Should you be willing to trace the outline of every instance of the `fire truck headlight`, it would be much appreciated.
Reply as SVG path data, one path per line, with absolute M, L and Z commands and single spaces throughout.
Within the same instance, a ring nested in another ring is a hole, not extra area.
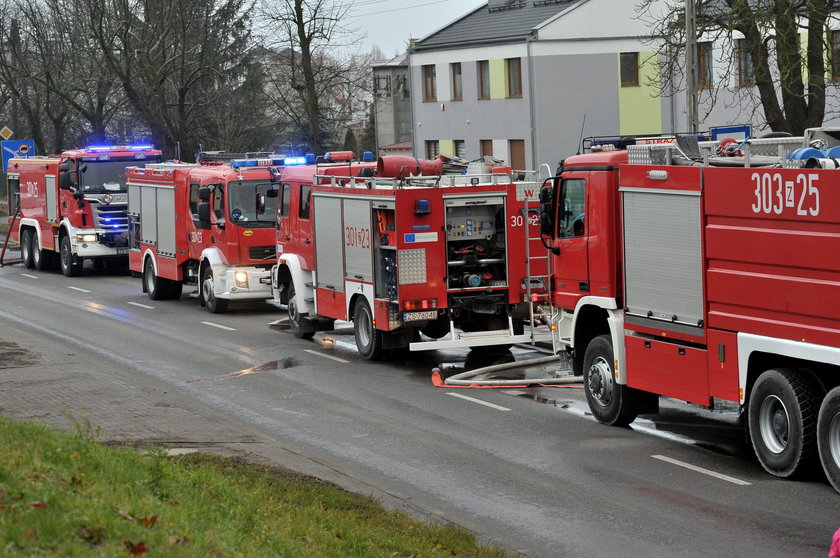
M 248 288 L 248 273 L 241 271 L 239 271 L 234 274 L 235 281 L 237 286 L 244 288 Z
M 76 242 L 81 243 L 91 243 L 97 241 L 97 234 L 76 234 Z

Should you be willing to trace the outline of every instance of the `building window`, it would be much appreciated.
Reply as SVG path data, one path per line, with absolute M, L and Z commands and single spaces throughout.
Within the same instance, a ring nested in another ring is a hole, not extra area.
M 461 63 L 450 63 L 451 73 L 452 95 L 452 101 L 461 101 L 463 97 L 462 76 Z
M 526 168 L 525 153 L 525 145 L 524 140 L 519 139 L 513 140 L 509 140 L 510 166 L 515 170 L 523 170 Z
M 698 45 L 698 87 L 703 88 L 711 88 L 713 85 L 712 62 L 712 42 L 700 42 Z
M 466 148 L 464 140 L 454 140 L 454 146 L 455 156 L 461 158 L 466 159 Z
M 489 139 L 480 140 L 480 152 L 481 156 L 493 156 L 493 141 Z
M 440 154 L 439 140 L 428 140 L 425 142 L 426 148 L 426 158 L 431 160 L 437 158 Z
M 505 64 L 507 81 L 507 97 L 522 97 L 521 58 L 511 58 L 505 60 Z
M 490 99 L 490 77 L 489 60 L 483 60 L 477 62 L 478 74 L 478 99 Z
M 741 86 L 750 86 L 755 85 L 755 79 L 754 68 L 751 53 L 750 53 L 745 39 L 739 39 L 737 42 L 738 66 L 739 84 Z
M 620 73 L 621 87 L 638 86 L 639 84 L 639 52 L 620 53 Z
M 435 65 L 424 65 L 422 67 L 424 88 L 424 101 L 437 101 L 436 92 L 436 70 Z
M 840 31 L 832 31 L 831 38 L 831 51 L 830 55 L 831 71 L 831 76 L 833 81 L 840 81 Z

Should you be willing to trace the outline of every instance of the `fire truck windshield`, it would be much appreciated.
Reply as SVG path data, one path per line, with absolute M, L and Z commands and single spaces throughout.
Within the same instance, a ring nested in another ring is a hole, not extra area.
M 85 193 L 126 192 L 125 175 L 125 168 L 142 163 L 159 163 L 159 158 L 151 158 L 140 162 L 133 158 L 126 158 L 97 161 L 78 161 L 78 188 Z
M 269 182 L 253 180 L 251 181 L 233 181 L 229 183 L 228 194 L 228 205 L 230 213 L 230 218 L 233 223 L 240 224 L 247 223 L 247 227 L 258 228 L 274 227 L 277 201 L 277 184 Z

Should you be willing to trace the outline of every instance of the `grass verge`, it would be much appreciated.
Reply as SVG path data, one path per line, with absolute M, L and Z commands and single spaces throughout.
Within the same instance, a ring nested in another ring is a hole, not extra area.
M 375 501 L 342 490 L 330 484 L 279 468 L 256 467 L 230 459 L 195 454 L 168 458 L 163 449 L 151 449 L 144 454 L 106 446 L 96 441 L 97 433 L 87 426 L 62 435 L 40 424 L 15 422 L 0 416 L 0 448 L 4 448 L 0 466 L 0 556 L 86 556 L 249 557 L 346 556 L 371 557 L 506 557 L 506 552 L 476 543 L 473 535 L 449 526 L 438 526 L 416 521 L 401 512 L 383 510 Z

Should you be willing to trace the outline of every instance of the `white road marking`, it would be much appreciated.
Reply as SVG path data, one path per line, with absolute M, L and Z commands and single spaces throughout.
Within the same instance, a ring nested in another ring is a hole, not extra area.
M 350 361 L 344 359 L 313 350 L 309 349 L 305 349 L 304 351 L 309 353 L 333 360 L 342 363 L 347 363 Z
M 675 459 L 660 455 L 651 455 L 652 458 L 667 462 L 700 473 L 741 486 L 750 486 L 752 483 L 713 471 Z
M 25 273 L 21 273 L 20 275 L 33 279 L 40 279 L 38 278 L 40 277 Z
M 135 302 L 130 301 L 126 302 L 131 305 L 132 305 L 146 309 L 155 309 L 153 308 L 155 307 Z
M 201 323 L 209 326 L 228 331 L 237 331 L 235 330 L 237 329 L 207 321 L 202 321 Z
M 69 286 L 66 288 L 80 292 L 86 293 L 90 293 L 92 291 L 84 289 L 72 286 Z
M 497 410 L 504 411 L 510 411 L 511 409 L 474 398 L 459 393 L 451 392 L 447 392 L 447 396 L 448 395 L 472 402 L 492 408 Z

